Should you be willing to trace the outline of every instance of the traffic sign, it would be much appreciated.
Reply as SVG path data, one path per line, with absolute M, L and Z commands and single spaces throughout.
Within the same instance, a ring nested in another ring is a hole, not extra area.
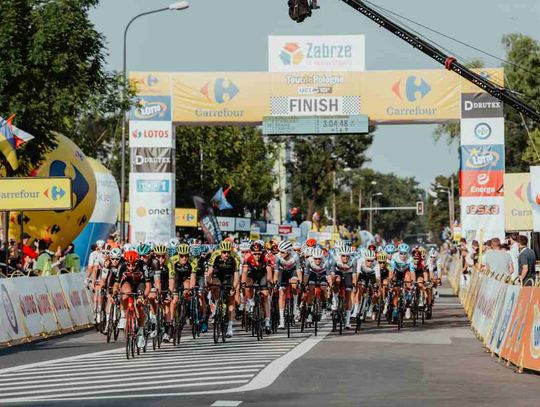
M 416 212 L 418 216 L 423 216 L 424 214 L 424 202 L 422 201 L 417 201 L 416 206 Z
M 295 134 L 304 135 L 322 135 L 327 134 L 331 135 L 338 134 L 355 134 L 368 133 L 369 120 L 367 115 L 355 115 L 353 116 L 305 116 L 291 117 L 271 116 L 263 118 L 263 126 L 262 130 L 264 135 L 291 135 Z
M 9 178 L 0 178 L 0 211 L 61 210 L 68 210 L 72 208 L 72 180 L 67 177 L 30 177 L 24 178 L 13 177 Z

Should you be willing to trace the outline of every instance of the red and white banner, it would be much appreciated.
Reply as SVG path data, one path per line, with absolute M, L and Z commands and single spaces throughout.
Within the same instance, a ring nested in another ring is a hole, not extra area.
M 14 282 L 18 281 L 18 279 L 0 279 L 0 341 L 5 342 L 22 339 L 27 337 L 24 325 L 24 321 L 20 306 L 19 307 L 18 297 Z
M 69 310 L 69 305 L 61 286 L 60 279 L 64 277 L 61 275 L 60 277 L 54 276 L 42 277 L 50 299 L 57 321 L 57 322 L 61 329 L 68 329 L 73 327 L 73 322 Z M 81 274 L 81 283 L 83 282 Z
M 85 287 L 82 274 L 65 274 L 60 276 L 60 282 L 64 293 L 67 298 L 70 314 L 75 326 L 79 326 L 86 325 L 93 322 L 93 314 L 89 296 Z
M 56 333 L 60 330 L 55 317 L 53 306 L 50 301 L 48 293 L 44 282 L 41 278 L 27 277 L 19 277 L 16 286 L 19 302 L 26 327 L 30 336 L 38 336 L 42 334 L 49 334 Z
M 504 197 L 504 171 L 462 171 L 460 179 L 460 196 L 465 197 L 486 197 L 484 196 L 493 197 Z

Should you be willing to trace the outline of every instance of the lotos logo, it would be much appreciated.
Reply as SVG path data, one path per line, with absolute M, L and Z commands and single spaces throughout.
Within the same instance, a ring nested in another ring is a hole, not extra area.
M 160 138 L 169 138 L 170 134 L 171 133 L 167 130 L 159 130 L 146 129 L 142 130 L 133 130 L 132 133 L 132 138 L 136 139 L 147 138 L 153 138 L 151 139 Z
M 476 169 L 483 169 L 497 166 L 500 160 L 500 154 L 495 151 L 487 149 L 472 148 L 469 152 L 469 156 L 466 160 L 465 164 L 467 168 Z
M 533 318 L 530 336 L 530 350 L 531 356 L 535 359 L 540 359 L 540 311 L 537 304 L 535 304 L 533 310 L 534 310 L 533 314 Z
M 284 65 L 299 65 L 304 59 L 304 55 L 302 51 L 300 46 L 295 42 L 290 43 L 286 43 L 282 48 L 279 56 L 281 60 Z
M 219 104 L 232 101 L 237 94 L 239 93 L 239 89 L 231 80 L 223 78 L 219 78 L 214 81 L 207 82 L 199 91 L 211 102 L 215 102 Z
M 402 101 L 404 96 L 410 102 L 414 102 L 422 99 L 431 91 L 431 87 L 423 78 L 419 78 L 419 79 L 415 76 L 410 76 L 406 78 L 404 86 L 403 85 L 403 79 L 398 80 L 392 87 L 392 92 Z

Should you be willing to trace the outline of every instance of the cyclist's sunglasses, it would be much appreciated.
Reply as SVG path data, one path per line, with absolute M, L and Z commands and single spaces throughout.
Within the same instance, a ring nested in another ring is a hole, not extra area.
M 408 255 L 408 253 L 406 252 L 399 252 L 399 255 L 406 256 L 404 255 Z
M 289 253 L 285 251 L 283 251 L 278 252 L 282 255 L 286 255 Z
M 263 253 L 259 252 L 252 252 L 252 255 L 257 256 L 259 256 Z

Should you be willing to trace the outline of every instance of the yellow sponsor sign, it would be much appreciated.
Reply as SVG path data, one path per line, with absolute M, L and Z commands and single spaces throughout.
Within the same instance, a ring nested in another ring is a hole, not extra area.
M 64 177 L 32 177 L 30 178 L 0 178 L 0 211 L 41 210 L 68 210 L 72 208 L 72 182 L 70 178 Z
M 504 178 L 505 220 L 505 228 L 509 231 L 524 231 L 533 229 L 532 209 L 533 197 L 531 196 L 530 177 L 530 173 L 516 173 L 514 174 L 505 174 Z
M 167 96 L 171 95 L 171 73 L 165 72 L 131 72 L 129 76 L 131 85 L 134 86 L 135 90 L 138 95 L 148 95 Z
M 197 218 L 198 220 L 198 214 L 197 209 L 187 208 L 175 208 L 175 222 L 176 226 L 181 227 L 197 227 L 198 225 Z
M 504 68 L 487 68 L 485 69 L 475 69 L 473 70 L 492 82 L 500 86 L 504 86 Z M 485 91 L 475 85 L 471 82 L 465 79 L 460 77 L 461 85 L 461 93 L 481 93 Z

